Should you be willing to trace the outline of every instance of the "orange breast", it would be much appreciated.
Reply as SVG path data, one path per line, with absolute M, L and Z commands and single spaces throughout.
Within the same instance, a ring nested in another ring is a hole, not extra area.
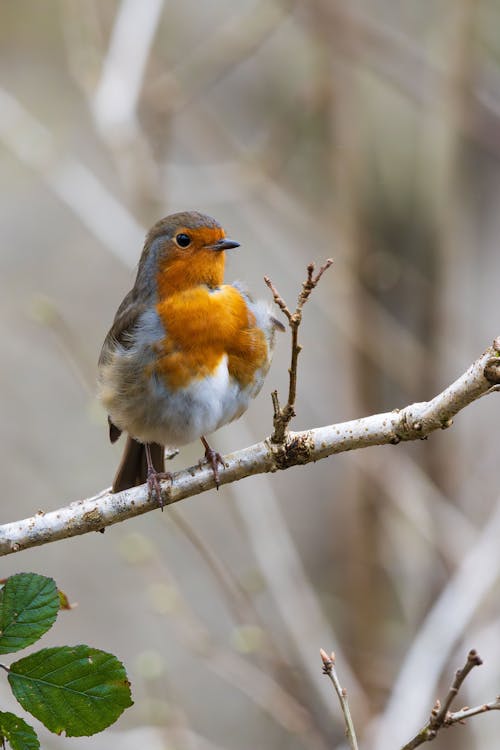
M 244 387 L 251 383 L 255 372 L 267 361 L 267 345 L 264 333 L 257 328 L 254 315 L 248 310 L 245 300 L 234 287 L 224 286 L 212 293 L 204 287 L 196 287 L 168 297 L 157 304 L 157 310 L 168 334 L 161 344 L 155 371 L 163 376 L 170 387 L 177 388 L 186 386 L 194 379 L 200 379 L 211 375 L 220 363 L 223 356 L 227 354 L 229 373 Z

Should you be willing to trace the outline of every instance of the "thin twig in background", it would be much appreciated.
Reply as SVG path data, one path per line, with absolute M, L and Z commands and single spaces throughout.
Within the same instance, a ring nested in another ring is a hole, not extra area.
M 464 681 L 473 668 L 482 664 L 482 660 L 475 650 L 471 650 L 468 655 L 466 663 L 462 669 L 457 670 L 454 680 L 443 703 L 438 700 L 433 708 L 428 723 L 409 741 L 400 750 L 414 750 L 424 743 L 435 739 L 441 729 L 459 723 L 464 724 L 466 719 L 493 710 L 500 710 L 500 697 L 489 703 L 470 709 L 466 707 L 459 711 L 453 713 L 449 710 L 453 701 L 456 697 Z
M 277 391 L 272 394 L 274 412 L 273 423 L 275 428 L 270 440 L 274 443 L 283 443 L 290 422 L 295 415 L 295 406 L 297 383 L 297 374 L 298 356 L 302 348 L 298 343 L 298 332 L 302 319 L 302 310 L 310 295 L 318 284 L 323 274 L 333 264 L 333 259 L 328 259 L 314 277 L 314 263 L 310 263 L 307 268 L 307 279 L 303 282 L 301 291 L 299 295 L 295 311 L 292 313 L 270 279 L 266 276 L 264 280 L 271 291 L 276 304 L 287 318 L 291 332 L 291 362 L 289 370 L 289 388 L 287 404 L 281 409 Z
M 335 655 L 333 651 L 329 657 L 323 649 L 320 649 L 320 653 L 323 664 L 323 673 L 329 677 L 333 685 L 339 700 L 344 719 L 346 736 L 351 750 L 358 750 L 358 746 L 354 727 L 347 699 L 347 692 L 341 685 L 335 669 Z

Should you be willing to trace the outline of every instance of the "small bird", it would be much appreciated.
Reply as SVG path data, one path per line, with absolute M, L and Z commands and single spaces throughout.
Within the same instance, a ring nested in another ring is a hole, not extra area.
M 134 286 L 121 303 L 103 345 L 99 360 L 99 397 L 108 414 L 110 440 L 113 444 L 123 432 L 128 433 L 124 453 L 111 489 L 116 492 L 147 482 L 150 494 L 162 505 L 159 480 L 171 476 L 165 472 L 164 451 L 166 446 L 176 448 L 200 438 L 218 488 L 221 456 L 210 448 L 205 436 L 242 415 L 259 392 L 271 362 L 276 330 L 284 330 L 284 326 L 272 316 L 267 302 L 255 302 L 240 283 L 224 284 L 225 251 L 239 247 L 239 243 L 228 239 L 221 225 L 210 217 L 194 211 L 171 214 L 158 221 L 147 234 Z

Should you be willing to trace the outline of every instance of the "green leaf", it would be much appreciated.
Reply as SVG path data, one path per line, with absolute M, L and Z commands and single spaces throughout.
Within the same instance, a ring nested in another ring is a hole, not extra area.
M 73 609 L 75 605 L 71 604 L 68 597 L 66 593 L 60 589 L 58 589 L 59 598 L 60 602 L 60 610 L 69 610 Z M 0 598 L 1 596 L 1 590 L 8 579 L 9 578 L 0 578 Z
M 0 654 L 15 652 L 30 645 L 40 638 L 52 625 L 56 619 L 60 604 L 56 585 L 53 579 L 31 573 L 20 573 L 8 578 L 1 592 L 0 619 Z
M 39 750 L 40 746 L 38 738 L 33 728 L 19 717 L 9 712 L 0 712 L 0 741 L 7 741 L 13 750 Z
M 51 731 L 57 734 L 65 733 L 69 736 L 88 736 L 100 731 L 114 722 L 126 708 L 132 705 L 130 686 L 123 664 L 113 655 L 84 645 L 78 645 L 73 647 L 60 647 L 43 649 L 11 665 L 8 679 L 14 694 L 22 707 L 38 719 Z

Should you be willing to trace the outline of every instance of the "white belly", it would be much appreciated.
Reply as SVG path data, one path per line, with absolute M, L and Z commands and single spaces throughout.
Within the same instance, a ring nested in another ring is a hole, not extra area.
M 106 369 L 101 375 L 101 399 L 114 424 L 141 442 L 155 442 L 169 446 L 182 446 L 212 432 L 241 415 L 248 407 L 250 399 L 259 391 L 263 377 L 258 378 L 258 387 L 244 389 L 229 375 L 227 355 L 223 355 L 219 364 L 212 375 L 192 382 L 188 386 L 172 391 L 155 374 L 145 378 L 142 358 L 140 370 L 132 366 L 130 351 L 124 357 L 124 363 L 119 354 L 108 367 L 119 370 L 124 364 L 127 372 L 126 381 L 128 385 L 126 398 L 116 398 L 116 388 L 106 389 Z M 116 384 L 116 370 L 111 377 Z
M 151 381 L 152 391 L 151 407 L 153 411 L 151 429 L 147 434 L 134 436 L 148 442 L 159 442 L 165 445 L 180 446 L 197 439 L 202 435 L 208 434 L 241 415 L 248 407 L 250 395 L 247 391 L 243 391 L 236 381 L 228 375 L 227 355 L 224 355 L 214 373 L 210 376 L 194 381 L 189 385 L 174 392 L 168 390 L 164 384 L 153 377 Z

